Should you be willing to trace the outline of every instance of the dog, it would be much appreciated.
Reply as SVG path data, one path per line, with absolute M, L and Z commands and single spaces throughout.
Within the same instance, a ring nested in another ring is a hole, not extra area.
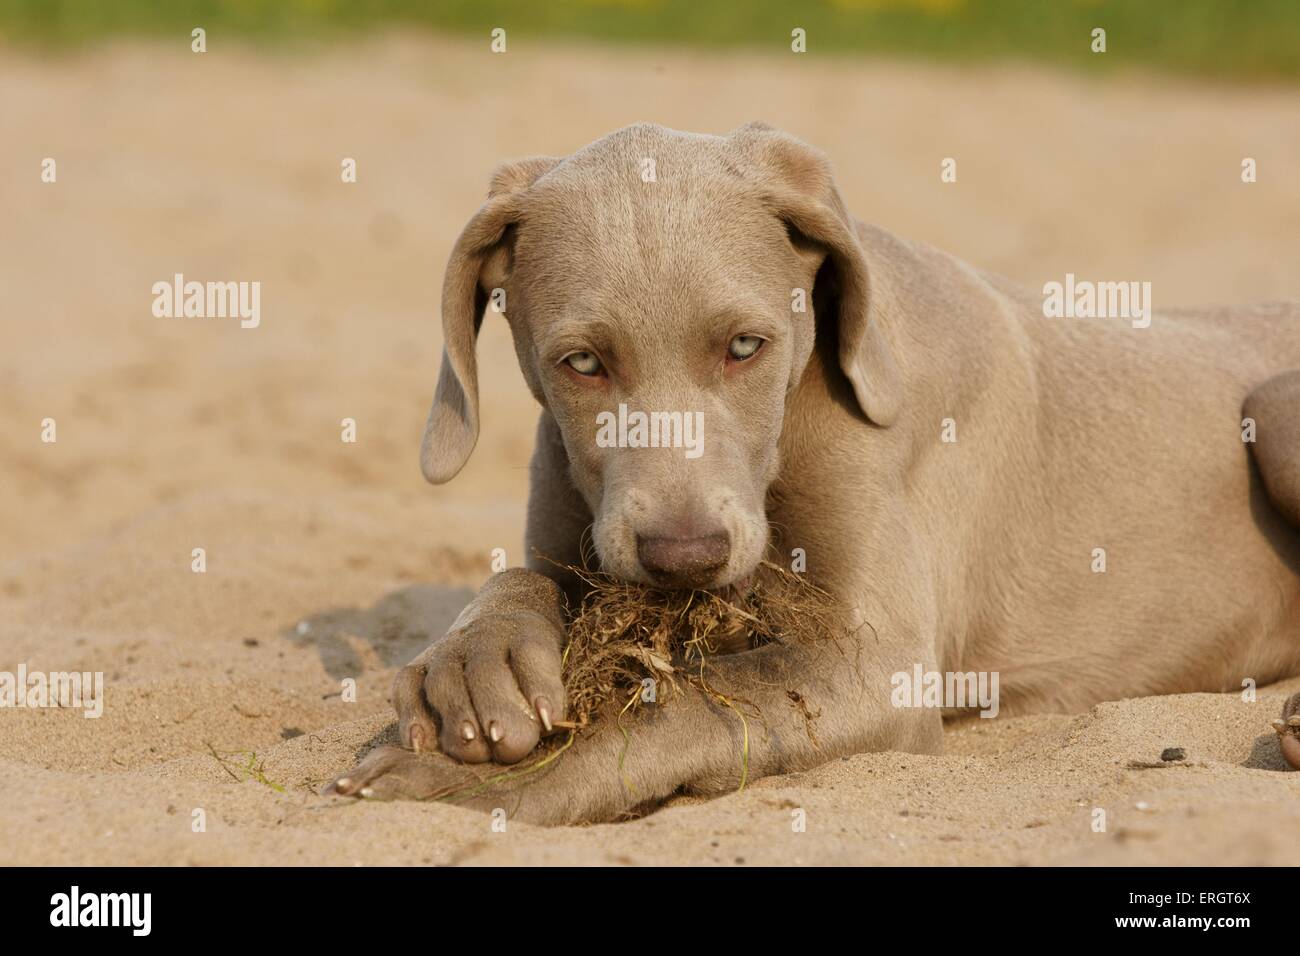
M 1075 712 L 1107 699 L 1197 691 L 1224 692 L 1300 674 L 1300 305 L 1156 313 L 1147 324 L 1046 315 L 1043 297 L 930 248 L 851 218 L 822 152 L 762 123 L 714 137 L 641 124 L 618 130 L 566 158 L 535 157 L 501 167 L 449 257 L 442 298 L 445 352 L 420 457 L 429 482 L 449 482 L 468 460 L 480 429 L 475 340 L 486 311 L 504 311 L 525 380 L 540 406 L 527 515 L 528 566 L 495 573 L 442 638 L 397 674 L 393 694 L 402 746 L 377 749 L 330 786 L 334 793 L 382 798 L 427 796 L 464 777 L 466 763 L 521 761 L 566 713 L 561 668 L 566 609 L 581 599 L 583 583 L 561 568 L 581 565 L 588 540 L 603 570 L 621 579 L 674 588 L 743 588 L 764 555 L 805 555 L 807 577 L 841 604 L 848 649 L 783 642 L 709 659 L 712 683 L 743 687 L 766 725 L 751 731 L 707 695 L 689 692 L 636 718 L 633 747 L 611 726 L 584 732 L 538 781 L 511 791 L 512 817 L 545 825 L 614 819 L 677 792 L 720 793 L 754 777 L 804 769 L 844 755 L 883 750 L 939 752 L 947 708 L 895 706 L 891 674 L 980 672 L 1000 674 L 1001 713 Z M 704 453 L 692 459 L 669 443 L 634 450 L 596 442 L 597 420 L 619 407 L 703 415 Z M 489 786 L 464 803 L 486 809 L 504 805 Z M 793 698 L 817 713 L 815 736 Z

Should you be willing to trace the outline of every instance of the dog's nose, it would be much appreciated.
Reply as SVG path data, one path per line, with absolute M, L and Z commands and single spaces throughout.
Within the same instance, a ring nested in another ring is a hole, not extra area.
M 680 587 L 698 587 L 707 585 L 716 572 L 725 566 L 730 556 L 730 541 L 725 531 L 697 537 L 649 537 L 637 536 L 637 553 L 642 567 L 661 584 Z

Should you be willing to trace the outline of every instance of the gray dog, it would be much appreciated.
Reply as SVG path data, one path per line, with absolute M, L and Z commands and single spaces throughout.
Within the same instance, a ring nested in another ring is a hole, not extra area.
M 421 797 L 465 776 L 464 763 L 520 761 L 566 712 L 561 670 L 566 604 L 581 598 L 581 584 L 553 565 L 580 564 L 588 540 L 604 570 L 625 580 L 715 590 L 744 585 L 764 555 L 805 553 L 809 578 L 843 604 L 848 648 L 779 643 L 711 659 L 717 685 L 743 686 L 767 724 L 748 736 L 750 776 L 796 771 L 843 755 L 887 749 L 933 753 L 942 747 L 942 709 L 895 705 L 893 674 L 998 672 L 1002 713 L 1081 710 L 1105 699 L 1194 691 L 1228 691 L 1300 672 L 1300 306 L 1157 313 L 1143 322 L 1048 316 L 1043 296 L 851 218 L 821 152 L 768 126 L 753 123 L 721 138 L 638 124 L 615 132 L 566 158 L 534 158 L 502 167 L 451 254 L 441 299 L 446 351 L 421 453 L 425 477 L 445 483 L 466 464 L 480 429 L 474 340 L 490 296 L 502 296 L 523 376 L 540 405 L 527 524 L 528 567 L 496 573 L 444 636 L 398 674 L 393 694 L 404 748 L 380 748 L 331 787 L 346 796 Z M 516 818 L 548 824 L 609 819 L 680 790 L 710 794 L 738 786 L 742 725 L 705 695 L 688 693 L 637 718 L 632 748 L 610 726 L 583 733 L 551 770 L 509 798 Z M 705 426 L 696 455 L 675 446 L 629 450 L 598 441 L 598 421 L 620 407 L 697 417 Z M 815 741 L 789 691 L 817 712 Z M 485 790 L 467 802 L 485 809 L 503 805 L 501 795 Z

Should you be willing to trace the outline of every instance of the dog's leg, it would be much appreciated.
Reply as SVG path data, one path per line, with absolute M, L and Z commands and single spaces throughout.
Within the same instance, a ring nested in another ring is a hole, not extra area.
M 1300 529 L 1300 369 L 1274 377 L 1250 393 L 1243 405 L 1243 415 L 1254 420 L 1256 425 L 1256 441 L 1251 446 L 1269 500 L 1288 521 Z M 1300 693 L 1284 702 L 1281 717 L 1273 722 L 1284 758 L 1293 768 L 1300 769 Z
M 1270 501 L 1293 525 L 1300 528 L 1300 369 L 1272 378 L 1249 394 L 1243 406 L 1243 415 L 1256 422 L 1256 440 L 1251 447 Z

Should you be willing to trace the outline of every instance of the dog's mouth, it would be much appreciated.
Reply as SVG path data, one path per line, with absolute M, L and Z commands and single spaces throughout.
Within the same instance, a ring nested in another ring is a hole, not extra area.
M 743 603 L 752 591 L 754 583 L 754 573 L 750 572 L 729 585 L 711 592 L 732 604 Z
M 756 583 L 756 572 L 752 571 L 728 584 L 719 586 L 697 585 L 669 580 L 653 580 L 647 581 L 634 578 L 621 578 L 622 582 L 630 584 L 639 584 L 666 593 L 682 593 L 699 592 L 713 595 L 729 603 L 740 605 L 752 594 Z

